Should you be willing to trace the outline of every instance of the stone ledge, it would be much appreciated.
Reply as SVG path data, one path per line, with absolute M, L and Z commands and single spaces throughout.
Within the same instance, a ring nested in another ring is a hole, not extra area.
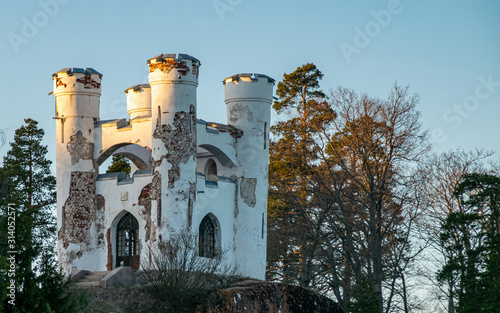
M 133 271 L 131 267 L 118 267 L 113 270 L 100 280 L 100 285 L 102 288 L 115 287 L 126 287 L 133 286 L 134 282 Z

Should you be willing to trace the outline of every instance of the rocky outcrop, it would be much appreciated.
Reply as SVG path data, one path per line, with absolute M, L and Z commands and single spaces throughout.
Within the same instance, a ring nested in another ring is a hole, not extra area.
M 200 303 L 186 305 L 185 312 L 208 313 L 240 313 L 244 312 L 255 313 L 344 313 L 337 304 L 329 298 L 324 297 L 304 288 L 275 283 L 251 280 L 246 280 L 232 285 L 232 287 L 211 293 L 208 297 L 208 305 L 204 300 Z M 143 287 L 104 288 L 100 286 L 86 286 L 81 290 L 86 294 L 90 302 L 85 312 L 109 312 L 140 313 L 175 312 L 168 309 L 168 300 L 166 295 L 159 298 L 151 294 L 150 288 Z M 77 284 L 76 288 L 82 288 Z
M 332 300 L 301 287 L 260 281 L 255 281 L 254 280 L 237 283 L 232 287 L 221 291 L 221 302 L 211 306 L 204 312 L 209 313 L 230 313 L 251 312 L 274 313 L 341 313 L 343 312 L 337 304 Z

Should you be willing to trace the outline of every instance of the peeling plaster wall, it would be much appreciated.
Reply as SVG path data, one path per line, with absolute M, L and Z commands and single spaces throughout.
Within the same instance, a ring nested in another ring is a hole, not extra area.
M 147 257 L 150 243 L 151 230 L 150 219 L 151 205 L 150 196 L 152 175 L 133 176 L 133 183 L 125 183 L 119 182 L 116 178 L 103 180 L 99 178 L 96 182 L 96 193 L 103 196 L 105 200 L 104 218 L 104 222 L 106 234 L 106 240 L 104 245 L 100 246 L 98 256 L 94 261 L 98 264 L 96 269 L 101 271 L 105 270 L 114 269 L 116 265 L 116 226 L 121 217 L 127 212 L 130 212 L 137 220 L 139 224 L 139 252 L 141 256 L 141 262 L 143 262 L 143 258 Z M 110 252 L 112 253 L 112 261 L 109 257 Z M 126 192 L 126 197 L 121 196 Z
M 143 209 L 139 209 L 139 215 L 147 222 L 144 228 L 145 236 L 145 241 L 153 241 L 156 239 L 151 237 L 151 186 L 152 184 L 150 183 L 143 188 L 139 196 L 137 204 L 143 207 Z
M 90 226 L 96 221 L 95 190 L 95 181 L 93 172 L 72 172 L 71 175 L 69 196 L 63 206 L 64 215 L 63 228 L 59 232 L 59 240 L 62 240 L 65 249 L 72 243 L 82 245 L 82 251 L 86 251 L 91 248 L 91 243 Z
M 71 164 L 74 165 L 78 163 L 81 159 L 86 160 L 93 160 L 94 146 L 93 142 L 88 142 L 86 138 L 82 136 L 82 131 L 78 129 L 78 132 L 74 135 L 70 136 L 70 140 L 67 145 L 67 149 L 71 157 Z
M 54 74 L 54 91 L 56 111 L 56 159 L 57 205 L 58 251 L 59 265 L 65 275 L 79 268 L 93 267 L 90 261 L 95 255 L 98 241 L 97 221 L 98 217 L 94 178 L 95 174 L 93 155 L 94 151 L 94 124 L 99 118 L 99 104 L 101 75 L 93 70 L 73 69 L 67 68 Z
M 195 106 L 191 104 L 189 112 L 182 111 L 174 113 L 173 125 L 168 125 L 162 124 L 161 127 L 156 128 L 153 134 L 153 138 L 161 140 L 166 150 L 166 154 L 161 156 L 155 165 L 161 165 L 161 162 L 165 159 L 171 166 L 168 172 L 168 188 L 173 189 L 176 182 L 180 179 L 181 173 L 180 167 L 182 163 L 187 164 L 191 158 L 195 158 L 196 154 L 196 123 Z
M 151 151 L 151 130 L 152 126 L 151 121 L 151 117 L 138 119 L 131 122 L 128 126 L 125 119 L 121 119 L 109 121 L 104 121 L 97 124 L 95 130 L 96 134 L 94 158 L 96 159 L 104 152 L 108 149 L 118 144 L 129 143 L 136 144 L 145 148 Z
M 265 278 L 267 240 L 267 210 L 269 143 L 270 110 L 274 80 L 262 75 L 240 74 L 224 80 L 225 90 L 225 100 L 227 107 L 227 116 L 228 124 L 242 130 L 244 134 L 237 141 L 235 146 L 239 167 L 235 174 L 239 189 L 238 202 L 235 206 L 237 213 L 235 224 L 237 230 L 235 243 L 236 247 L 245 247 L 245 249 L 238 249 L 235 257 L 240 266 L 242 272 L 249 273 L 249 276 L 261 279 Z M 245 262 L 249 259 L 254 259 L 254 262 Z
M 257 179 L 255 178 L 248 178 L 242 177 L 241 179 L 240 190 L 240 195 L 244 203 L 250 207 L 255 207 L 256 203 L 256 191 Z
M 105 229 L 106 231 L 105 224 L 105 199 L 102 195 L 98 194 L 96 197 L 97 205 L 96 215 L 97 229 L 97 247 L 98 249 L 102 249 L 104 247 L 105 243 Z
M 158 239 L 161 235 L 164 240 L 168 240 L 171 234 L 176 233 L 185 228 L 189 227 L 190 212 L 194 203 L 196 193 L 192 191 L 196 183 L 196 150 L 197 144 L 196 95 L 199 61 L 193 58 L 186 58 L 169 55 L 161 55 L 148 61 L 150 67 L 149 82 L 151 89 L 152 135 L 152 157 L 153 173 L 157 179 L 153 179 L 153 205 L 157 205 L 156 216 L 158 223 Z
M 229 263 L 230 261 L 234 267 L 235 264 L 234 260 L 233 251 L 234 243 L 233 245 L 234 234 L 233 230 L 234 220 L 234 216 L 232 208 L 234 207 L 235 184 L 230 182 L 223 182 L 219 181 L 217 188 L 204 188 L 204 179 L 198 179 L 198 192 L 203 191 L 197 194 L 197 200 L 194 205 L 192 227 L 193 231 L 198 232 L 199 226 L 202 220 L 207 214 L 212 213 L 218 220 L 221 227 L 221 248 L 227 251 Z

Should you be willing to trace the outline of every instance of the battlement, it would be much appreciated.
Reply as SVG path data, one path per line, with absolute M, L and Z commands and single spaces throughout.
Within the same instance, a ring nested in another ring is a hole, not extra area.
M 226 78 L 223 82 L 225 89 L 225 100 L 226 104 L 243 101 L 252 101 L 256 103 L 266 103 L 271 104 L 272 100 L 272 91 L 275 83 L 274 79 L 266 75 L 260 74 L 243 73 L 235 75 Z
M 240 73 L 242 74 L 237 74 L 229 77 L 223 80 L 223 84 L 226 85 L 226 83 L 231 82 L 236 82 L 236 83 L 240 81 L 258 82 L 259 78 L 263 78 L 267 79 L 268 83 L 274 84 L 275 80 L 267 75 L 254 73 Z
M 147 117 L 151 116 L 151 88 L 149 84 L 140 84 L 128 88 L 124 91 L 127 95 L 127 111 L 130 116 L 130 119 L 133 120 L 142 117 Z
M 178 54 L 160 54 L 148 60 L 148 62 L 150 73 L 150 83 L 151 83 L 157 80 L 187 81 L 197 81 L 199 70 L 201 63 L 198 59 L 189 55 L 180 53 Z
M 153 64 L 155 63 L 172 61 L 178 62 L 182 59 L 187 60 L 191 60 L 193 64 L 194 63 L 201 65 L 201 62 L 196 58 L 190 55 L 186 54 L 179 53 L 177 54 L 173 53 L 175 54 L 161 54 L 154 57 L 148 60 L 148 64 Z
M 102 74 L 91 68 L 64 68 L 52 75 L 54 83 L 54 94 L 56 97 L 63 94 L 87 94 L 96 96 L 100 96 L 101 90 L 101 82 Z
M 78 73 L 81 74 L 90 75 L 95 74 L 99 75 L 99 78 L 102 78 L 103 75 L 92 68 L 64 68 L 51 75 L 54 77 L 59 77 L 58 73 L 59 74 L 65 73 L 66 75 L 71 76 Z
M 140 84 L 132 86 L 128 88 L 123 92 L 128 93 L 129 91 L 140 92 L 145 90 L 143 89 L 151 88 L 149 84 Z

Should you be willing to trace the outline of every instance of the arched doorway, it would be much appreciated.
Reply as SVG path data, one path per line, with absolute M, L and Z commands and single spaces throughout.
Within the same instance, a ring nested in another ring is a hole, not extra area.
M 130 213 L 126 213 L 120 220 L 117 225 L 116 234 L 117 234 L 116 243 L 117 250 L 116 257 L 116 267 L 121 266 L 122 261 L 124 266 L 131 266 L 134 270 L 138 270 L 140 262 L 139 249 L 138 245 L 139 243 L 139 238 L 138 233 L 139 227 L 137 219 Z

